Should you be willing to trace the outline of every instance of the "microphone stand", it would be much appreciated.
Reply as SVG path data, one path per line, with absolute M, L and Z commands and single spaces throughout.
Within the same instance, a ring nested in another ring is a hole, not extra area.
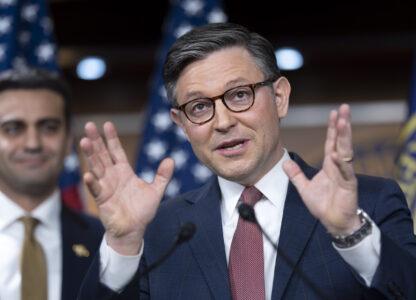
M 191 239 L 196 231 L 196 228 L 194 224 L 190 222 L 185 222 L 180 228 L 177 234 L 174 242 L 168 250 L 160 257 L 141 272 L 139 274 L 137 271 L 133 277 L 126 285 L 127 286 L 133 282 L 138 281 L 144 276 L 157 267 L 167 259 L 179 245 Z M 112 294 L 105 298 L 108 300 L 110 300 L 117 296 L 117 292 L 114 294 Z

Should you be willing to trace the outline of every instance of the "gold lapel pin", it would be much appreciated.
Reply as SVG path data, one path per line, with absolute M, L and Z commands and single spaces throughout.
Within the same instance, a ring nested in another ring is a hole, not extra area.
M 81 257 L 89 257 L 90 253 L 89 251 L 84 245 L 80 244 L 74 244 L 72 247 L 72 249 L 76 255 L 76 256 Z

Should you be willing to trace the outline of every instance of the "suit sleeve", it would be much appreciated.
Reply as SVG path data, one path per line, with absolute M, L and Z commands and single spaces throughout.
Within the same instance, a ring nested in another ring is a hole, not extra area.
M 374 209 L 372 217 L 380 228 L 381 234 L 381 249 L 380 262 L 372 282 L 370 286 L 381 293 L 389 299 L 416 299 L 416 287 L 415 283 L 416 273 L 416 239 L 413 230 L 413 222 L 403 193 L 395 181 L 389 180 L 385 180 L 383 186 L 380 190 L 380 196 Z
M 144 300 L 149 299 L 146 289 L 142 292 L 141 288 L 144 288 L 147 281 L 147 279 L 140 280 L 140 284 L 135 281 L 130 282 L 121 292 L 117 292 L 111 289 L 100 281 L 99 271 L 100 269 L 100 255 L 98 251 L 86 275 L 85 276 L 78 294 L 77 300 L 136 300 Z

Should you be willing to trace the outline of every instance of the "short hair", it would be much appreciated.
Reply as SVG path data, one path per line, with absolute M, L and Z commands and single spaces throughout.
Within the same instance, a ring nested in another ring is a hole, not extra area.
M 68 129 L 70 126 L 70 89 L 66 80 L 56 72 L 51 72 L 46 70 L 33 67 L 27 67 L 19 69 L 11 69 L 0 72 L 0 93 L 8 90 L 31 89 L 45 89 L 53 91 L 62 96 L 64 101 L 64 114 L 66 126 Z
M 246 28 L 240 25 L 231 23 L 212 23 L 195 28 L 180 37 L 172 46 L 167 55 L 162 71 L 162 75 L 168 98 L 173 106 L 177 107 L 176 90 L 177 81 L 184 69 L 190 64 L 196 61 L 201 60 L 213 52 L 226 48 L 237 46 L 245 48 L 253 58 L 256 64 L 263 73 L 265 80 L 275 80 L 280 77 L 280 71 L 277 65 L 274 49 L 271 43 L 262 36 L 254 32 L 251 32 Z

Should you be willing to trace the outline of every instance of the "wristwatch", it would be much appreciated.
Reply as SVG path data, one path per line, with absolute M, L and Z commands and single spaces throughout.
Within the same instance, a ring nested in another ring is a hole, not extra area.
M 357 213 L 361 221 L 361 225 L 358 229 L 347 235 L 335 235 L 328 233 L 335 245 L 339 248 L 347 248 L 352 247 L 357 244 L 361 241 L 366 237 L 371 234 L 372 230 L 372 225 L 371 221 L 366 213 L 362 210 L 358 208 Z

